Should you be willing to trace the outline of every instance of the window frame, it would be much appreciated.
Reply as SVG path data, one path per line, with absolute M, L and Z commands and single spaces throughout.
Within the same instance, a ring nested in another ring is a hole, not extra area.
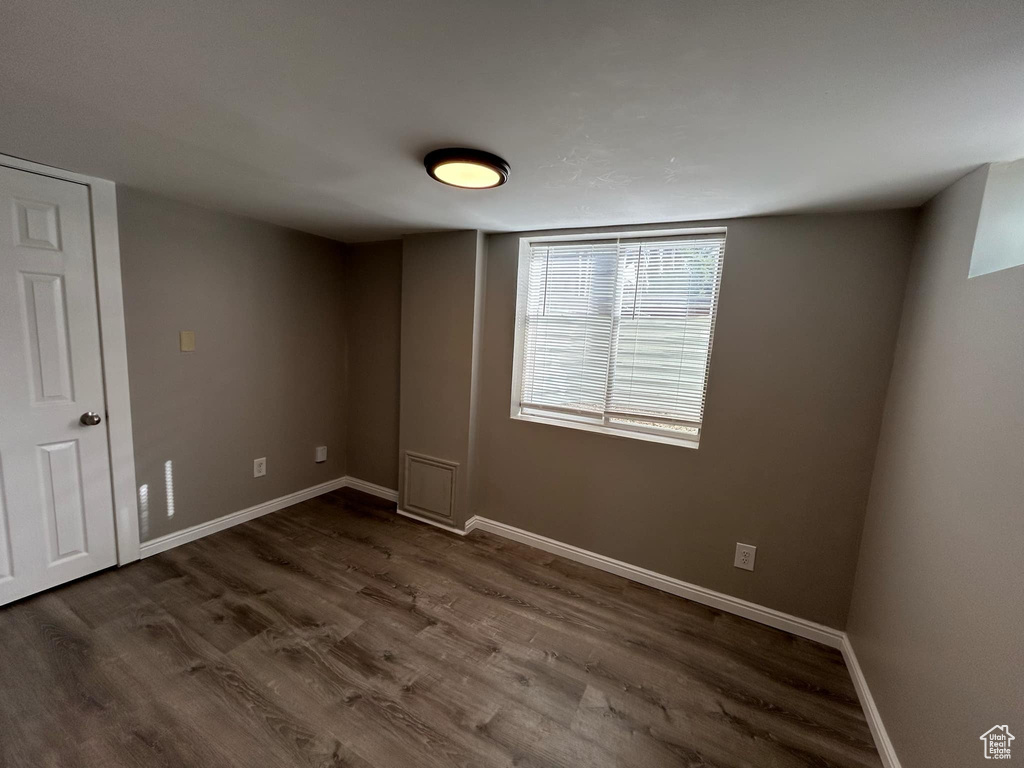
M 727 238 L 727 227 L 700 227 L 606 232 L 578 232 L 570 234 L 526 236 L 519 239 L 516 292 L 516 306 L 511 391 L 510 418 L 514 420 L 563 427 L 629 439 L 633 439 L 697 449 L 703 434 L 703 422 L 697 427 L 698 435 L 681 435 L 670 430 L 609 422 L 609 414 L 605 413 L 599 418 L 573 412 L 559 413 L 553 409 L 536 410 L 522 407 L 522 368 L 525 349 L 525 314 L 527 310 L 530 254 L 532 245 L 546 243 L 638 239 L 644 240 L 706 234 L 717 234 Z M 711 356 L 714 346 L 714 335 L 712 330 L 704 385 L 706 393 L 710 378 Z M 712 308 L 712 328 L 714 328 L 721 296 L 721 285 L 719 282 L 716 301 Z

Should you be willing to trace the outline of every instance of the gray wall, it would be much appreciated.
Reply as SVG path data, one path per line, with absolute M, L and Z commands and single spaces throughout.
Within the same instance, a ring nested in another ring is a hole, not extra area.
M 328 240 L 118 187 L 118 208 L 137 482 L 149 487 L 149 516 L 143 523 L 143 539 L 150 539 L 345 475 L 345 341 L 341 245 Z M 166 516 L 164 462 L 173 461 L 175 516 Z M 178 331 L 195 330 L 197 351 L 180 353 Z M 252 459 L 266 456 L 269 464 L 266 477 L 252 478 Z M 314 464 L 314 446 L 327 444 L 330 457 L 325 464 Z
M 345 257 L 345 304 L 348 339 L 348 378 L 347 471 L 351 476 L 392 489 L 398 488 L 398 436 L 402 269 L 402 241 L 394 240 L 348 246 Z
M 474 322 L 480 311 L 476 292 L 482 285 L 478 279 L 483 267 L 480 234 L 476 231 L 459 231 L 405 236 L 403 243 L 399 449 L 402 456 L 409 451 L 458 463 L 454 523 L 461 524 L 469 515 L 469 494 L 471 474 L 470 439 L 474 376 Z M 399 489 L 404 502 L 404 461 L 399 461 Z
M 727 221 L 728 239 L 703 433 L 699 451 L 509 419 L 519 233 L 488 237 L 486 308 L 477 440 L 478 470 L 476 513 L 659 572 L 836 627 L 844 627 L 916 217 L 914 212 L 790 216 Z M 737 541 L 757 545 L 757 569 L 752 574 L 732 566 Z
M 904 768 L 983 764 L 981 734 L 996 724 L 1006 724 L 1024 745 L 1024 567 L 1024 266 L 967 279 L 985 174 L 982 168 L 946 190 L 925 208 L 910 276 L 873 479 L 849 622 L 851 641 Z

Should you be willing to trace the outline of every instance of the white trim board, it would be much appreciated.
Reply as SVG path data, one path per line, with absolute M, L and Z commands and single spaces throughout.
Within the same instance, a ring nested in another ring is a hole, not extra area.
M 140 557 L 145 558 L 220 531 L 340 488 L 350 487 L 391 501 L 397 501 L 397 491 L 348 476 L 344 476 L 339 478 L 264 502 L 179 531 L 142 543 L 140 547 Z
M 90 187 L 93 209 L 95 254 L 109 448 L 116 521 L 118 561 L 120 566 L 140 558 L 140 540 L 129 384 L 126 338 L 115 192 L 115 184 L 98 180 Z
M 483 530 L 573 560 L 654 588 L 812 640 L 834 648 L 842 648 L 843 633 L 839 630 L 658 573 L 486 518 L 475 516 L 466 521 L 466 531 Z
M 398 490 L 392 489 L 352 477 L 346 475 L 344 487 L 349 487 L 380 498 L 397 503 L 399 496 Z M 470 531 L 458 528 L 400 508 L 396 507 L 396 511 L 399 515 L 440 529 L 464 537 Z
M 846 632 L 683 581 L 486 518 L 475 516 L 467 520 L 464 532 L 426 520 L 422 521 L 464 536 L 473 530 L 481 530 L 531 546 L 678 596 L 818 642 L 841 651 L 866 718 L 876 747 L 885 768 L 901 768 L 896 754 Z M 407 517 L 420 518 L 398 511 Z
M 237 525 L 340 488 L 346 487 L 349 478 L 342 477 L 264 502 L 182 530 L 142 543 L 140 549 L 140 557 L 145 558 Z
M 847 634 L 842 631 L 648 570 L 480 516 L 472 516 L 462 529 L 446 525 L 397 508 L 399 515 L 463 537 L 477 529 L 510 539 L 723 611 L 749 619 L 839 649 L 844 658 L 884 768 L 902 768 L 897 757 Z M 397 501 L 398 491 L 344 475 L 340 478 L 144 543 L 140 556 L 147 557 L 339 488 L 350 487 L 390 501 Z
M 344 476 L 345 483 L 343 487 L 348 487 L 397 503 L 398 499 L 398 491 L 350 476 Z
M 901 768 L 895 749 L 885 727 L 856 656 L 851 642 L 847 633 L 843 632 L 841 650 L 848 670 L 863 710 L 875 744 L 884 768 Z
M 465 536 L 470 532 L 471 528 L 461 529 L 457 527 L 444 524 L 444 523 L 430 519 L 421 515 L 398 508 L 395 510 L 399 515 L 440 529 L 460 536 Z

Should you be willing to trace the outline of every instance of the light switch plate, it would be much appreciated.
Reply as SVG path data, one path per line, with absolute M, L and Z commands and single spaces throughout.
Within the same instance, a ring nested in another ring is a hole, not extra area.
M 327 459 L 327 446 L 318 446 L 315 450 L 315 463 L 324 463 Z
M 180 349 L 181 352 L 191 352 L 195 351 L 195 331 L 188 331 L 182 330 L 179 335 Z

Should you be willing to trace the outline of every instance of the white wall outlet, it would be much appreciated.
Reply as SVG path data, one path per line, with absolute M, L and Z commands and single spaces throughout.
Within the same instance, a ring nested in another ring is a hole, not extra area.
M 265 457 L 261 458 L 254 459 L 253 470 L 253 476 L 258 477 L 265 476 L 267 471 L 267 461 Z
M 315 463 L 324 463 L 327 459 L 327 446 L 318 446 L 315 450 Z
M 737 543 L 735 553 L 734 566 L 738 568 L 753 571 L 755 562 L 756 550 L 756 546 L 742 543 Z

